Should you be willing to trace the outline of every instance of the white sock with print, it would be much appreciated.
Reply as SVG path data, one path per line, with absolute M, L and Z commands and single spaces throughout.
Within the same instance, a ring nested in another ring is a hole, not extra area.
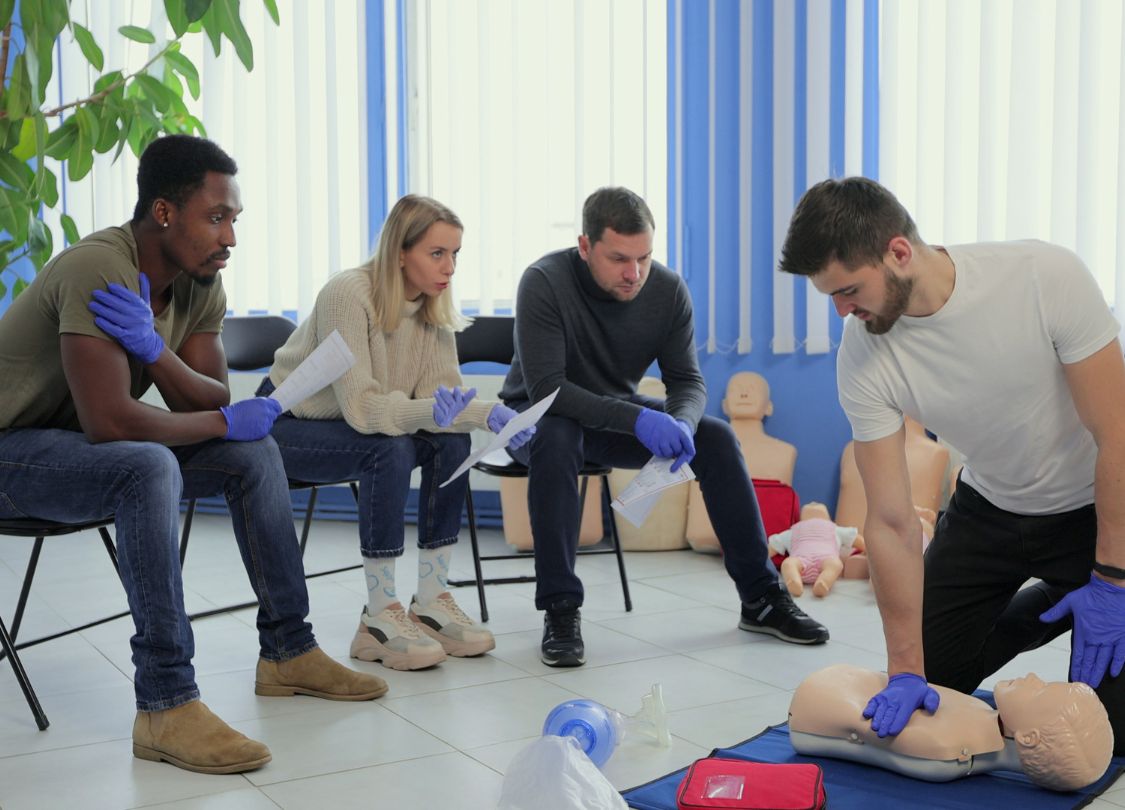
M 449 566 L 453 545 L 447 545 L 434 549 L 419 549 L 418 585 L 416 592 L 416 599 L 420 604 L 427 605 L 431 603 L 443 592 L 447 589 Z
M 365 556 L 363 559 L 366 583 L 368 592 L 368 602 L 367 613 L 370 617 L 376 615 L 398 600 L 395 583 L 395 557 L 370 558 Z

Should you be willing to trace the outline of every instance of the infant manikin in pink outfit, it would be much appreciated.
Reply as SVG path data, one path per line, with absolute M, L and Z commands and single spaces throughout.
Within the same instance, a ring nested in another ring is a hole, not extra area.
M 781 565 L 782 577 L 789 592 L 796 597 L 803 593 L 803 583 L 813 585 L 813 593 L 818 597 L 825 597 L 843 570 L 843 557 L 849 554 L 859 532 L 855 527 L 838 527 L 829 517 L 827 507 L 822 503 L 810 502 L 801 508 L 800 521 L 787 530 L 769 537 L 770 551 L 776 553 L 789 553 Z

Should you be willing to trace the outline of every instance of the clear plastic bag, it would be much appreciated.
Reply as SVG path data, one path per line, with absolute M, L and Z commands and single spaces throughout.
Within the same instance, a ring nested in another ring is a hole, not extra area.
M 503 781 L 497 810 L 628 810 L 626 802 L 578 745 L 574 738 L 548 735 L 537 739 L 516 754 L 508 768 Z

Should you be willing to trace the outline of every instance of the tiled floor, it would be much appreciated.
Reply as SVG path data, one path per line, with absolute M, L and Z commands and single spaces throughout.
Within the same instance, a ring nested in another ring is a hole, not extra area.
M 228 722 L 271 747 L 274 761 L 259 771 L 236 776 L 204 776 L 133 758 L 129 741 L 134 710 L 128 642 L 132 625 L 122 620 L 25 650 L 23 658 L 52 725 L 39 733 L 7 663 L 0 662 L 0 808 L 30 808 L 358 808 L 476 810 L 495 807 L 505 770 L 515 753 L 537 736 L 548 710 L 566 699 L 582 695 L 631 714 L 654 682 L 662 684 L 674 740 L 669 750 L 627 736 L 603 771 L 618 789 L 637 785 L 784 720 L 791 692 L 805 674 L 834 662 L 851 662 L 878 669 L 885 661 L 877 612 L 867 582 L 841 581 L 827 598 L 801 597 L 800 605 L 831 628 L 832 642 L 809 649 L 738 631 L 735 592 L 718 558 L 686 551 L 627 554 L 635 610 L 625 613 L 612 556 L 587 557 L 579 565 L 587 590 L 584 624 L 588 664 L 576 670 L 552 670 L 538 661 L 541 616 L 532 608 L 533 585 L 493 586 L 488 593 L 497 650 L 479 659 L 451 659 L 431 671 L 405 673 L 347 659 L 347 650 L 366 591 L 359 571 L 310 580 L 311 618 L 327 653 L 388 679 L 390 694 L 368 704 L 337 703 L 308 698 L 257 698 L 252 691 L 257 648 L 252 611 L 196 621 L 197 677 L 207 704 Z M 122 609 L 125 602 L 96 534 L 48 541 L 21 635 L 28 639 Z M 200 515 L 196 522 L 185 574 L 188 608 L 193 611 L 246 599 L 249 591 L 226 518 Z M 359 561 L 354 525 L 347 523 L 319 522 L 310 541 L 306 569 L 315 571 Z M 10 619 L 31 542 L 5 537 L 0 542 L 0 612 Z M 1066 671 L 1066 638 L 1022 658 L 996 678 L 1035 672 L 1053 678 Z M 400 593 L 410 598 L 416 557 L 409 550 L 398 570 Z M 1096 808 L 1125 807 L 1124 784 L 1090 805 Z M 530 568 L 530 561 L 492 563 L 489 571 Z M 475 592 L 459 590 L 460 604 L 476 614 Z M 467 549 L 454 556 L 455 574 L 467 574 Z M 496 549 L 503 543 L 495 533 L 486 541 Z

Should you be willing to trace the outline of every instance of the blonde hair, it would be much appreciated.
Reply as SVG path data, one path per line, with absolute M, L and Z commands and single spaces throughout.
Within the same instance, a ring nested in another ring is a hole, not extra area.
M 373 304 L 377 320 L 385 334 L 395 331 L 399 326 L 405 294 L 400 254 L 416 245 L 435 222 L 443 222 L 463 230 L 463 224 L 452 210 L 432 198 L 410 194 L 398 199 L 383 225 L 374 252 L 365 265 L 372 275 Z M 436 296 L 425 296 L 420 311 L 423 321 L 431 325 L 457 330 L 463 328 L 468 322 L 454 307 L 450 286 Z

